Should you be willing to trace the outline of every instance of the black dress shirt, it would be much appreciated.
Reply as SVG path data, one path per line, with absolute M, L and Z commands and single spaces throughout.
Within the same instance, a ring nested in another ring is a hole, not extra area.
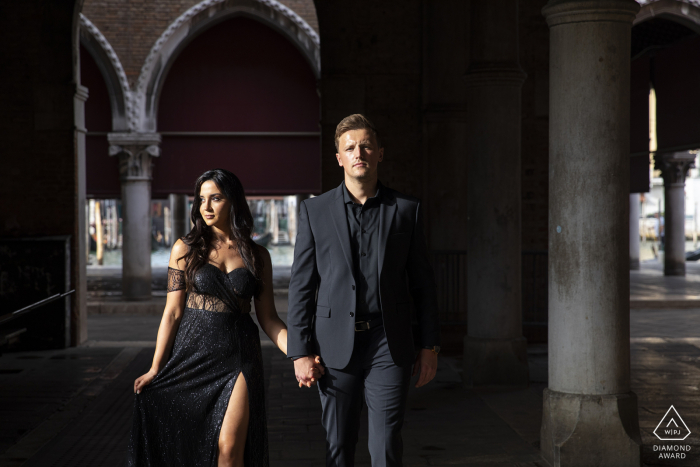
M 368 198 L 364 204 L 358 204 L 353 201 L 343 181 L 343 194 L 350 237 L 353 265 L 353 269 L 356 285 L 356 302 L 355 321 L 362 321 L 381 316 L 381 308 L 379 296 L 378 257 L 379 237 L 379 221 L 381 194 L 381 183 L 377 182 L 377 191 L 374 197 Z

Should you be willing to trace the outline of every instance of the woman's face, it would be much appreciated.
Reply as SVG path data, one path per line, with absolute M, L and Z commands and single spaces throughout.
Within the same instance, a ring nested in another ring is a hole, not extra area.
M 209 226 L 216 226 L 223 229 L 230 225 L 229 220 L 231 203 L 223 194 L 216 184 L 211 180 L 207 180 L 201 185 L 200 192 L 200 212 L 205 222 Z

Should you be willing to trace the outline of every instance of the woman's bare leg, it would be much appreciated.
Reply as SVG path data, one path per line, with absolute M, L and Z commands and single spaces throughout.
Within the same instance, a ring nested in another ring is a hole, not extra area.
M 249 402 L 247 384 L 242 371 L 239 375 L 232 391 L 231 397 L 223 420 L 219 440 L 219 448 L 218 467 L 244 467 L 244 453 L 249 421 Z

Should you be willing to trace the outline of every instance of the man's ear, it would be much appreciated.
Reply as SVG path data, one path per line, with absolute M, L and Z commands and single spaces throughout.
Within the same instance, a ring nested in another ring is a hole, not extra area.
M 379 149 L 379 156 L 378 161 L 381 162 L 383 161 L 384 155 L 384 149 L 383 147 Z
M 338 162 L 338 165 L 342 167 L 343 166 L 341 157 L 340 157 L 339 153 L 336 153 L 336 158 Z

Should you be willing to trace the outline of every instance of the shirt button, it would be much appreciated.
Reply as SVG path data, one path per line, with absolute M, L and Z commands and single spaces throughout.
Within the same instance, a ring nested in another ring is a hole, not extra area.
M 350 312 L 350 317 L 354 317 L 354 313 L 352 312 Z
M 363 256 L 363 257 L 367 255 L 364 253 L 362 253 L 361 256 Z
M 356 286 L 355 288 L 355 285 L 352 285 L 352 290 L 355 290 Z
M 362 233 L 366 233 L 366 230 L 364 229 L 362 229 Z

